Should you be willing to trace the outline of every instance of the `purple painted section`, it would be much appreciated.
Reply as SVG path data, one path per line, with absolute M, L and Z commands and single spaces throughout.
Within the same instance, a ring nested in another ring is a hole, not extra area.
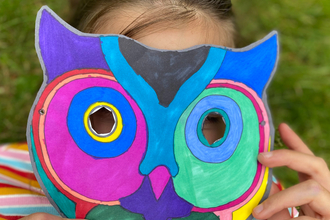
M 48 11 L 44 10 L 40 21 L 39 36 L 39 44 L 42 57 L 46 70 L 46 74 L 48 77 L 48 83 L 49 83 L 58 76 L 72 70 L 89 68 L 110 70 L 106 62 L 102 52 L 100 39 L 97 37 L 85 37 L 77 35 L 69 30 L 52 16 Z
M 130 211 L 136 213 L 143 214 L 146 220 L 168 220 L 174 218 L 179 218 L 189 216 L 193 207 L 190 203 L 181 198 L 175 193 L 172 179 L 170 179 L 161 196 L 157 201 L 153 192 L 149 177 L 146 177 L 144 180 L 142 185 L 139 190 L 132 195 L 126 198 L 120 199 L 121 206 Z
M 48 108 L 45 123 L 45 141 L 51 164 L 56 173 L 63 183 L 76 192 L 89 198 L 102 201 L 114 201 L 132 194 L 139 189 L 144 177 L 139 172 L 139 166 L 145 152 L 147 143 L 146 138 L 146 124 L 142 112 L 134 101 L 118 83 L 107 79 L 87 77 L 82 79 L 73 80 L 59 89 L 51 101 Z M 92 157 L 84 152 L 76 145 L 69 132 L 67 125 L 67 116 L 69 107 L 74 96 L 81 91 L 96 86 L 113 88 L 120 92 L 128 101 L 136 114 L 137 124 L 136 138 L 127 152 L 115 158 L 99 159 Z

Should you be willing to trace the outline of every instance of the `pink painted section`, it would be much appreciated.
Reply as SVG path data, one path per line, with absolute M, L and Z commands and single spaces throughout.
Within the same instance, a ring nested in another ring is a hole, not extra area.
M 59 179 L 59 184 L 68 186 L 72 190 L 83 196 L 96 200 L 105 201 L 115 201 L 123 197 L 130 195 L 139 188 L 144 178 L 139 172 L 139 165 L 145 153 L 147 143 L 146 136 L 146 125 L 144 117 L 141 111 L 134 101 L 118 83 L 113 81 L 102 78 L 84 78 L 72 81 L 60 88 L 57 92 L 48 106 L 45 124 L 45 142 L 50 162 Z M 132 145 L 127 152 L 115 158 L 98 159 L 92 157 L 81 150 L 75 143 L 70 134 L 66 123 L 68 111 L 72 100 L 76 94 L 83 90 L 97 86 L 104 87 L 113 88 L 120 92 L 128 101 L 136 114 L 137 124 L 137 130 L 135 139 Z
M 220 220 L 232 220 L 232 213 L 231 212 L 229 213 L 224 213 L 220 211 L 221 212 L 214 212 L 214 214 L 220 217 Z
M 213 80 L 207 88 L 216 88 L 220 87 L 229 88 L 238 91 L 242 93 L 250 99 L 254 106 L 258 116 L 259 123 L 265 120 L 265 126 L 259 126 L 260 134 L 259 153 L 268 151 L 270 130 L 268 117 L 267 112 L 262 101 L 255 92 L 255 91 L 245 85 L 244 84 L 228 80 Z M 213 208 L 206 209 L 195 207 L 194 206 L 193 211 L 198 212 L 217 212 L 220 216 L 220 214 L 226 216 L 230 214 L 234 211 L 241 207 L 253 198 L 253 197 L 261 186 L 264 177 L 265 167 L 258 162 L 257 168 L 257 172 L 254 180 L 249 190 L 244 193 L 241 197 L 225 205 Z
M 7 196 L 0 196 L 0 207 L 3 206 L 7 207 L 10 206 L 23 206 L 42 205 L 47 205 L 51 206 L 50 202 L 48 200 L 45 196 L 30 196 L 16 195 L 14 196 L 11 195 Z
M 163 166 L 160 166 L 156 168 L 149 174 L 149 179 L 150 179 L 153 190 L 157 200 L 159 199 L 161 195 L 171 176 L 167 168 Z

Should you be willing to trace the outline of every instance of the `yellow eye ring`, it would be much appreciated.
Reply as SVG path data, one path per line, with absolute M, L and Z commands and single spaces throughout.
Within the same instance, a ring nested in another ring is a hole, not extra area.
M 120 113 L 117 108 L 109 103 L 105 102 L 97 102 L 91 105 L 90 105 L 84 115 L 84 125 L 86 130 L 91 137 L 95 140 L 100 142 L 107 143 L 111 142 L 117 139 L 120 135 L 122 131 L 123 127 L 122 118 Z M 111 132 L 104 134 L 99 134 L 93 129 L 91 125 L 90 116 L 101 108 L 105 108 L 109 111 L 112 112 L 115 122 Z

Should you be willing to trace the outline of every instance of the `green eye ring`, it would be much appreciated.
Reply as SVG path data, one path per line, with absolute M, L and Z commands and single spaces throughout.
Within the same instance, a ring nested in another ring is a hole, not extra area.
M 216 108 L 212 108 L 214 109 L 209 109 L 208 111 L 204 112 L 199 120 L 197 128 L 197 131 L 198 137 L 202 144 L 203 144 L 208 147 L 215 148 L 221 145 L 226 139 L 228 135 L 230 127 L 230 121 L 228 115 L 223 110 Z M 225 131 L 223 137 L 216 141 L 212 144 L 209 144 L 202 131 L 203 129 L 203 125 L 205 121 L 206 117 L 211 113 L 213 113 L 220 114 L 223 118 L 226 126 Z

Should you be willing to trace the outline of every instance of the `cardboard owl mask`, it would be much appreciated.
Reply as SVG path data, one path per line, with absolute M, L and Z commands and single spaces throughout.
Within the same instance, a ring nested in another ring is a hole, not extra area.
M 212 45 L 200 45 L 186 50 L 172 51 L 153 49 L 122 35 L 99 35 L 82 33 L 69 26 L 47 7 L 42 7 L 37 16 L 36 29 L 36 48 L 44 73 L 44 81 L 31 110 L 27 128 L 27 134 L 31 158 L 37 178 L 50 201 L 63 216 L 71 218 L 104 219 L 134 219 L 158 220 L 179 219 L 192 220 L 203 219 L 240 220 L 251 219 L 252 209 L 269 195 L 272 171 L 257 162 L 257 154 L 272 150 L 274 131 L 266 100 L 266 89 L 277 65 L 278 49 L 277 33 L 273 32 L 260 41 L 244 49 L 230 49 Z M 221 114 L 226 126 L 224 136 L 212 144 L 208 143 L 202 131 L 204 120 L 211 113 Z M 91 125 L 91 114 L 104 107 L 114 117 L 114 124 L 111 131 L 105 134 L 96 132 Z

